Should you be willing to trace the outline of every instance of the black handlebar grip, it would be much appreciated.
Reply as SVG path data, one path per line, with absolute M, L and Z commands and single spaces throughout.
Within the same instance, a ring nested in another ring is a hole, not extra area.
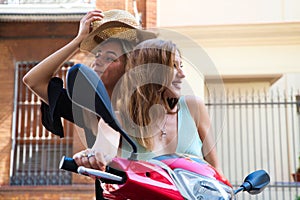
M 60 162 L 59 167 L 61 169 L 62 169 L 76 173 L 79 173 L 77 172 L 78 166 L 75 162 L 73 158 L 71 158 L 63 156 Z

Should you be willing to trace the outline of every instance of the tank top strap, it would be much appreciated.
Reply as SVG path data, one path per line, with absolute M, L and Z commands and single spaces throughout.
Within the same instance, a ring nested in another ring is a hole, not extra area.
M 176 151 L 178 153 L 182 153 L 191 154 L 202 158 L 203 157 L 201 151 L 202 147 L 202 143 L 199 137 L 198 131 L 194 119 L 191 114 L 187 104 L 183 95 L 179 100 L 178 105 L 179 103 L 178 120 L 178 141 Z

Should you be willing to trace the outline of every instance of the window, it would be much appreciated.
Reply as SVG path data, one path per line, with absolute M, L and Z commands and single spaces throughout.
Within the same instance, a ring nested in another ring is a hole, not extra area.
M 37 63 L 31 62 L 21 62 L 16 64 L 15 77 L 15 90 L 14 109 L 12 133 L 12 147 L 10 181 L 11 185 L 60 185 L 71 184 L 71 173 L 59 169 L 59 161 L 63 155 L 72 155 L 73 131 L 73 127 L 71 123 L 64 121 L 64 127 L 65 137 L 62 139 L 47 131 L 41 124 L 40 101 L 37 96 L 32 93 L 22 82 L 22 77 Z M 68 68 L 73 64 L 67 62 L 58 75 L 58 76 L 64 79 Z

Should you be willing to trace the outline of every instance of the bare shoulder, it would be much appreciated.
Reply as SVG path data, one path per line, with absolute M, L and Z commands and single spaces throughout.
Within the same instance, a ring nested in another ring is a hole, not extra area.
M 208 115 L 206 107 L 204 101 L 201 97 L 197 96 L 195 96 L 189 95 L 191 96 L 186 96 L 184 97 L 187 105 L 189 109 L 190 113 L 194 120 L 197 126 L 199 127 L 203 125 L 204 125 L 204 120 L 205 122 L 208 118 Z
M 199 96 L 187 95 L 188 96 L 184 96 L 185 101 L 188 106 L 189 110 L 191 111 L 196 110 L 194 111 L 199 111 L 199 109 L 200 109 L 204 106 L 205 106 L 203 99 L 200 97 Z

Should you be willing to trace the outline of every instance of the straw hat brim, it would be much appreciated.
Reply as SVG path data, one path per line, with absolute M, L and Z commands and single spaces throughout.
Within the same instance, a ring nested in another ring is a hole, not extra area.
M 135 27 L 125 23 L 118 21 L 111 21 L 105 23 L 101 25 L 93 31 L 81 42 L 80 46 L 80 50 L 85 51 L 92 52 L 95 47 L 105 40 L 109 38 L 117 38 L 127 40 L 135 43 L 136 44 L 148 39 L 152 39 L 157 37 L 157 34 L 153 32 L 139 29 Z

